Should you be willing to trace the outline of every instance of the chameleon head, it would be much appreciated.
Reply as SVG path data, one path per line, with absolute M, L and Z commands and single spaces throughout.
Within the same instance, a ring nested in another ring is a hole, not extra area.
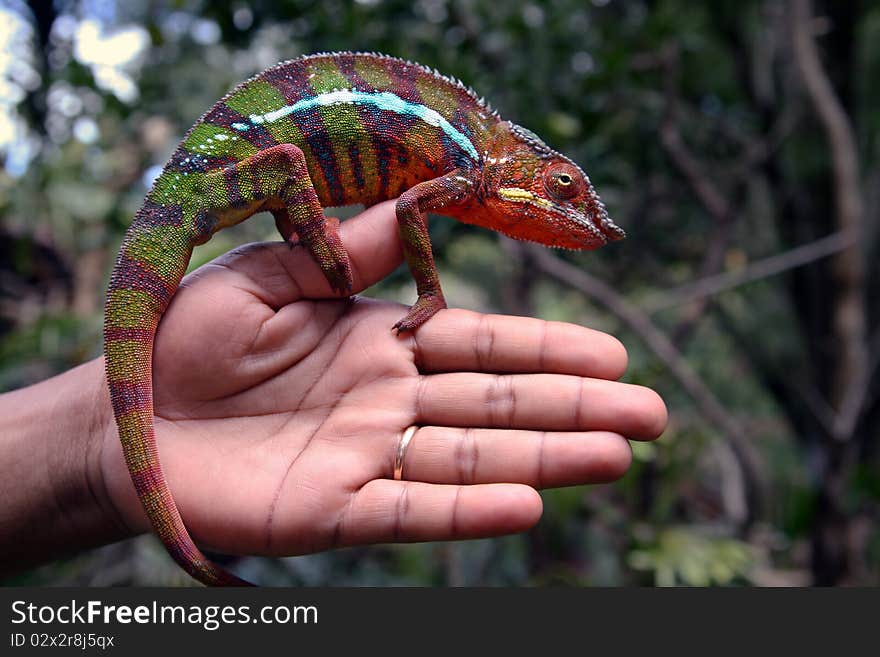
M 513 238 L 536 242 L 549 246 L 572 249 L 593 249 L 625 237 L 624 231 L 613 223 L 585 173 L 573 162 L 551 149 L 532 133 L 512 123 L 504 122 L 499 128 L 485 162 L 481 187 L 483 207 L 493 228 Z

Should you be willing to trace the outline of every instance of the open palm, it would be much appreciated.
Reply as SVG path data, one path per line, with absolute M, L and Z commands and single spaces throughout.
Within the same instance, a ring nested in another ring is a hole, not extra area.
M 195 540 L 208 548 L 231 553 L 290 555 L 353 544 L 491 536 L 525 530 L 538 520 L 542 506 L 535 488 L 608 481 L 621 477 L 631 462 L 627 438 L 654 439 L 664 428 L 667 416 L 661 399 L 649 389 L 616 382 L 626 367 L 626 351 L 613 337 L 574 325 L 453 310 L 441 311 L 414 334 L 395 335 L 390 328 L 407 310 L 401 305 L 359 297 L 339 299 L 304 249 L 273 243 L 244 246 L 191 273 L 184 281 L 160 325 L 154 355 L 156 429 L 160 458 L 183 518 Z M 339 231 L 351 257 L 356 293 L 381 279 L 401 262 L 392 203 L 384 203 L 343 224 Z M 132 529 L 145 530 L 149 527 L 126 471 L 114 434 L 108 437 L 103 465 L 109 492 Z M 392 480 L 394 457 L 402 432 L 410 425 L 420 426 L 406 453 L 402 481 Z

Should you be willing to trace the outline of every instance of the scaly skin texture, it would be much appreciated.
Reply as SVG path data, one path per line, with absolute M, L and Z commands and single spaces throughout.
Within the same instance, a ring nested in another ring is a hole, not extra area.
M 283 238 L 307 247 L 333 288 L 342 295 L 351 292 L 352 278 L 348 256 L 336 233 L 336 223 L 323 217 L 322 207 L 374 203 L 399 196 L 396 209 L 405 257 L 417 285 L 418 300 L 393 328 L 398 331 L 414 331 L 445 305 L 427 231 L 426 212 L 436 212 L 520 238 L 556 247 L 588 250 L 623 237 L 623 232 L 611 222 L 584 172 L 528 131 L 502 119 L 462 83 L 419 65 L 379 54 L 328 53 L 280 63 L 238 86 L 209 110 L 187 134 L 158 177 L 124 238 L 111 278 L 105 312 L 105 347 L 107 378 L 126 463 L 147 516 L 172 557 L 191 575 L 205 584 L 238 585 L 248 584 L 210 562 L 193 543 L 177 509 L 159 463 L 153 424 L 152 352 L 157 326 L 184 273 L 194 246 L 206 242 L 214 232 L 269 210 Z

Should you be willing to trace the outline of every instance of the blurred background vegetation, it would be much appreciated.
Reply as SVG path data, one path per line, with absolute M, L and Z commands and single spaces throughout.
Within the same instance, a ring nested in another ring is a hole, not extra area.
M 880 80 L 880 3 L 864 1 L 749 0 L 696 3 L 680 0 L 562 0 L 525 2 L 488 0 L 240 0 L 235 2 L 114 0 L 1 1 L 0 9 L 0 307 L 0 392 L 35 382 L 99 354 L 103 290 L 122 234 L 161 165 L 193 121 L 231 86 L 273 63 L 317 50 L 376 50 L 418 61 L 465 80 L 500 110 L 582 164 L 629 239 L 591 254 L 551 253 L 438 218 L 431 228 L 450 305 L 578 322 L 611 332 L 627 345 L 632 360 L 626 379 L 658 389 L 670 408 L 670 428 L 656 444 L 633 444 L 634 468 L 617 484 L 544 491 L 545 515 L 533 532 L 494 540 L 349 549 L 290 559 L 242 559 L 237 567 L 248 579 L 277 584 L 396 585 L 873 585 L 880 583 L 880 322 L 878 246 L 880 183 Z M 151 536 L 104 547 L 3 580 L 6 584 L 190 584 Z M 247 240 L 276 239 L 271 221 L 257 219 L 219 235 L 195 254 L 195 266 Z M 413 291 L 403 268 L 376 288 L 375 294 L 411 302 Z

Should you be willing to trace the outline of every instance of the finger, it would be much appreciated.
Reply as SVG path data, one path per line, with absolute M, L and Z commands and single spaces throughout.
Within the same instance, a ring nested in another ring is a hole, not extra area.
M 411 336 L 418 364 L 422 371 L 538 372 L 558 373 L 609 379 L 616 379 L 623 375 L 627 364 L 626 350 L 617 339 L 605 333 L 572 324 L 521 317 L 484 314 L 462 310 L 448 310 L 438 314 Z
M 537 522 L 542 512 L 541 498 L 533 488 L 515 484 L 489 484 L 473 486 L 436 485 L 419 482 L 376 479 L 363 486 L 352 498 L 338 529 L 339 545 L 350 545 L 383 542 L 403 542 L 476 538 L 503 535 L 527 530 Z
M 281 241 L 246 245 L 221 256 L 199 272 L 198 278 L 208 275 L 218 276 L 223 284 L 236 286 L 250 293 L 272 308 L 277 309 L 303 298 L 336 298 L 341 296 L 332 290 L 324 275 L 309 252 L 302 246 L 291 248 L 289 244 Z M 398 237 L 394 200 L 375 205 L 342 223 L 339 228 L 339 235 L 350 257 L 353 279 L 353 293 L 359 292 L 385 277 L 401 263 L 402 253 Z
M 631 464 L 632 454 L 628 441 L 620 435 L 608 432 L 590 432 L 570 433 L 482 429 L 425 426 L 418 429 L 408 445 L 403 462 L 402 477 L 407 480 L 434 483 L 467 485 L 502 482 L 523 484 L 537 488 L 612 482 L 625 474 Z
M 567 375 L 535 374 L 504 375 L 463 372 L 421 376 L 416 398 L 416 423 L 445 426 L 530 429 L 549 431 L 610 431 L 633 439 L 652 440 L 659 436 L 666 426 L 667 412 L 662 399 L 651 389 L 636 385 Z

